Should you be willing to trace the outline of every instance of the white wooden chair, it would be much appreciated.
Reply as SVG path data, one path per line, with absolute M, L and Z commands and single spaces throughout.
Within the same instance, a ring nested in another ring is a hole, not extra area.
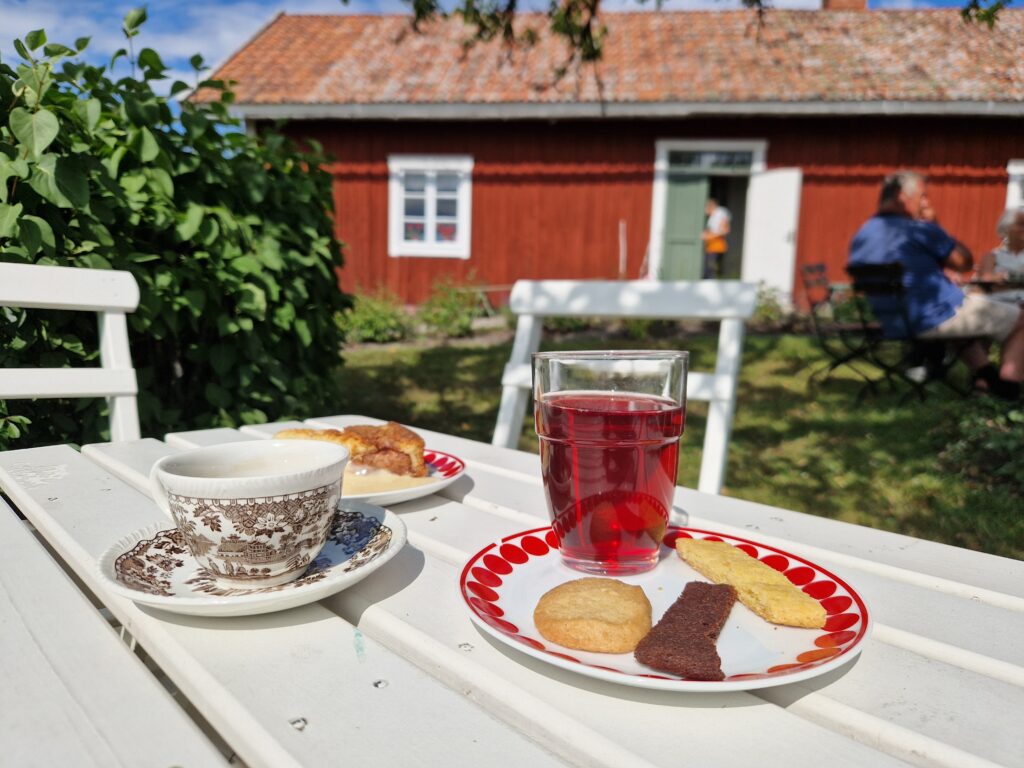
M 115 441 L 140 439 L 140 431 L 136 398 L 138 386 L 130 355 L 126 314 L 138 308 L 139 290 L 133 275 L 124 271 L 0 263 L 0 306 L 88 311 L 98 312 L 101 367 L 81 368 L 21 368 L 0 370 L 0 400 L 22 399 L 107 397 L 110 411 L 111 439 Z
M 698 486 L 702 492 L 719 493 L 723 484 L 734 410 L 746 320 L 752 315 L 756 302 L 756 285 L 737 281 L 698 281 L 694 282 L 524 280 L 516 282 L 508 304 L 518 318 L 512 353 L 503 375 L 503 393 L 492 443 L 499 446 L 516 448 L 532 383 L 531 355 L 538 350 L 544 317 L 588 317 L 650 319 L 690 319 L 720 321 L 720 328 L 714 373 L 688 372 L 687 399 L 710 402 Z

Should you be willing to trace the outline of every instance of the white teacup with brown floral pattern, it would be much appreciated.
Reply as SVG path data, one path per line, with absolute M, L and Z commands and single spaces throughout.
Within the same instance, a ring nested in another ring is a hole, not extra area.
M 279 585 L 299 577 L 322 550 L 340 499 L 342 478 L 350 454 L 345 447 L 327 442 L 285 440 L 257 440 L 199 448 L 163 458 L 153 466 L 149 479 L 157 504 L 174 519 L 195 559 L 222 585 L 235 588 L 253 588 Z

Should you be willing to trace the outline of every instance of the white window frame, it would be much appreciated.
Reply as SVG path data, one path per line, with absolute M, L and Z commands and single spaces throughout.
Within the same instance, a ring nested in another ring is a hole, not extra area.
M 471 206 L 473 158 L 467 155 L 388 155 L 389 183 L 388 222 L 388 252 L 390 257 L 435 257 L 468 259 L 470 255 L 472 212 Z M 428 179 L 425 196 L 425 231 L 430 238 L 434 235 L 436 210 L 436 188 L 429 180 L 438 173 L 453 173 L 459 177 L 457 193 L 456 239 L 450 242 L 408 241 L 404 240 L 404 195 L 403 178 L 406 173 L 427 173 Z

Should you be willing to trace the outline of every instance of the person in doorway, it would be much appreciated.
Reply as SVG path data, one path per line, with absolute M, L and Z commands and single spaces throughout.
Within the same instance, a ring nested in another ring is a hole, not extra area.
M 1024 312 L 1015 307 L 993 301 L 982 295 L 966 294 L 943 274 L 947 267 L 962 273 L 973 269 L 973 259 L 968 249 L 934 222 L 921 220 L 922 207 L 928 208 L 926 181 L 922 175 L 909 171 L 900 171 L 886 176 L 881 185 L 878 211 L 854 235 L 849 248 L 849 265 L 899 263 L 903 265 L 907 316 L 911 327 L 906 331 L 913 337 L 925 340 L 972 339 L 961 351 L 961 357 L 973 373 L 975 388 L 1009 400 L 1019 399 L 1024 378 Z M 997 369 L 991 364 L 981 338 L 1002 342 L 1001 366 Z M 889 333 L 895 331 L 898 336 L 900 329 L 884 329 Z
M 1019 287 L 1024 278 L 1024 206 L 1014 209 L 1008 209 L 1002 214 L 996 228 L 997 235 L 1003 240 L 999 246 L 984 256 L 979 264 L 978 275 L 979 279 L 992 281 L 994 285 L 993 299 L 1012 304 L 1024 305 L 1024 288 Z
M 723 263 L 728 249 L 727 237 L 730 231 L 731 215 L 728 209 L 720 205 L 716 198 L 710 197 L 705 204 L 706 223 L 702 236 L 704 251 L 704 264 L 703 275 L 704 279 L 720 278 Z

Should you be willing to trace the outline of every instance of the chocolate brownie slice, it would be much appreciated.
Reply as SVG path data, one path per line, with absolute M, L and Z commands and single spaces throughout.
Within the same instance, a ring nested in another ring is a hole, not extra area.
M 641 664 L 688 679 L 717 681 L 724 679 L 720 658 L 716 650 L 716 641 L 737 597 L 736 589 L 730 585 L 689 582 L 681 595 L 665 613 L 661 619 L 639 643 L 634 654 L 635 659 Z

